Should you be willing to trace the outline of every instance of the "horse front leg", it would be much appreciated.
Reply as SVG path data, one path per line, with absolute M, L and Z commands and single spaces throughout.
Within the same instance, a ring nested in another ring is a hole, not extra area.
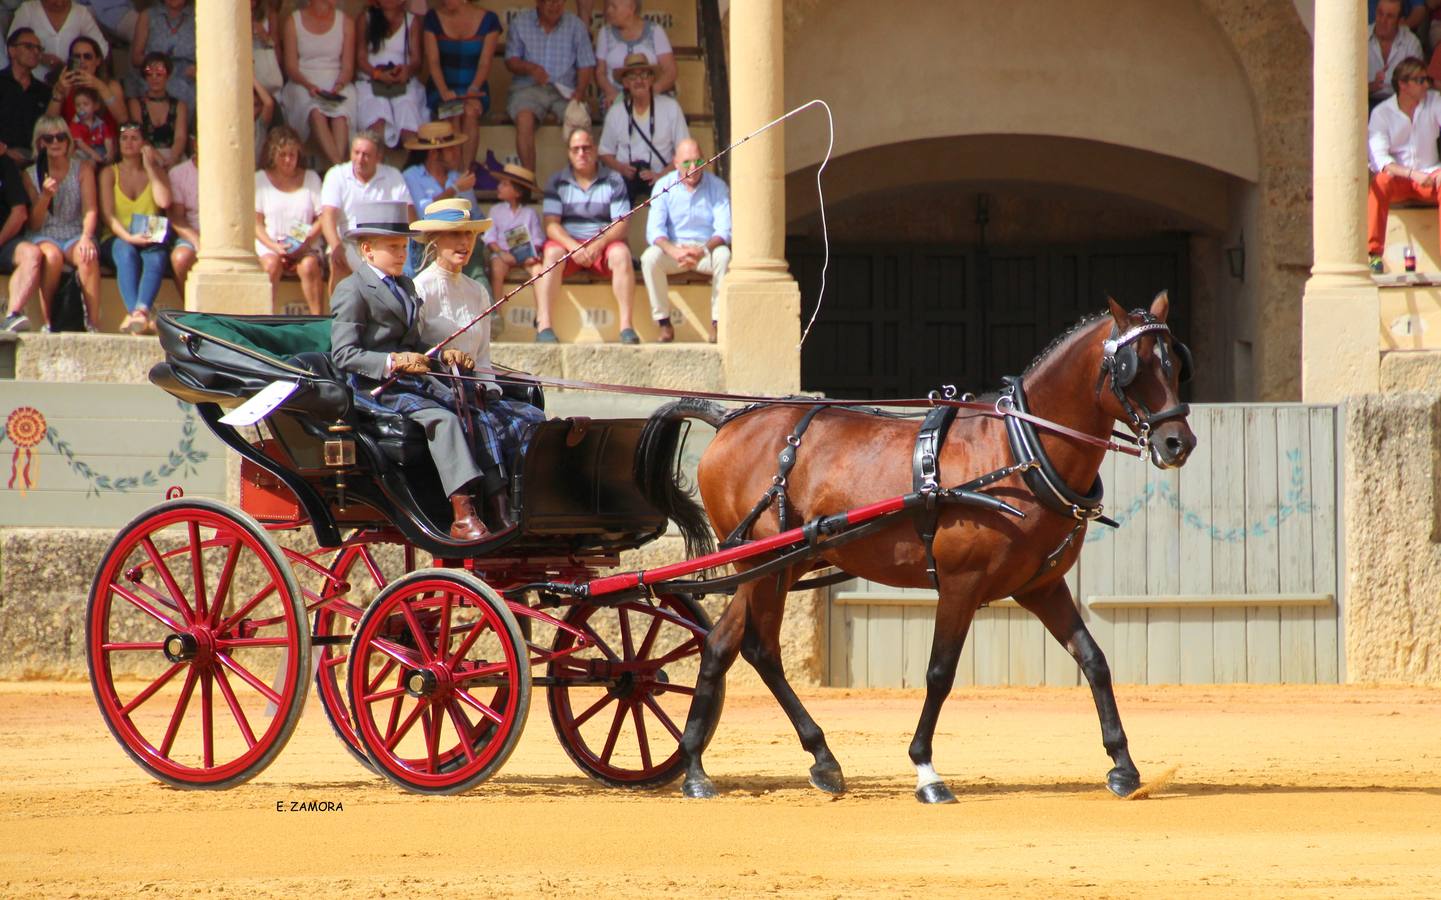
M 1141 785 L 1140 775 L 1129 753 L 1128 742 L 1119 716 L 1112 685 L 1110 669 L 1103 653 L 1086 627 L 1074 603 L 1070 589 L 1062 580 L 1015 597 L 1017 603 L 1037 616 L 1056 640 L 1075 658 L 1090 687 L 1099 717 L 1104 747 L 1114 764 L 1107 777 L 1107 786 L 1116 795 L 1124 798 L 1135 792 Z
M 803 748 L 813 756 L 814 762 L 809 771 L 809 781 L 812 786 L 828 794 L 839 795 L 846 791 L 842 769 L 829 748 L 822 730 L 806 709 L 785 676 L 779 638 L 787 592 L 782 589 L 793 581 L 788 572 L 784 578 L 764 579 L 753 588 L 741 649 L 742 656 L 752 665 L 787 715 L 796 731 Z
M 696 686 L 680 746 L 687 765 L 681 793 L 687 798 L 708 799 L 717 795 L 717 789 L 702 767 L 702 753 L 712 731 L 712 721 L 717 712 L 715 705 L 716 696 L 727 672 L 739 651 L 747 617 L 747 601 L 742 590 L 728 605 L 707 636 L 704 643 Z
M 915 793 L 919 802 L 930 804 L 957 802 L 956 798 L 933 767 L 933 739 L 941 708 L 953 685 L 960 655 L 975 612 L 974 604 L 959 598 L 971 595 L 944 589 L 938 600 L 932 650 L 926 672 L 927 692 L 916 731 L 909 748 L 909 756 L 916 768 L 918 783 Z

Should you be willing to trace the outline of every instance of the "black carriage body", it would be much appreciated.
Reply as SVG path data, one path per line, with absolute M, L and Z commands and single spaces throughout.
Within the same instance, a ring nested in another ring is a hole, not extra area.
M 321 547 L 340 546 L 344 529 L 394 529 L 416 547 L 442 559 L 607 557 L 644 544 L 663 534 L 668 520 L 643 497 L 635 477 L 635 452 L 645 423 L 644 419 L 553 419 L 532 427 L 524 458 L 510 485 L 519 527 L 478 543 L 456 542 L 448 535 L 449 511 L 419 425 L 398 414 L 373 414 L 359 408 L 329 358 L 329 319 L 325 317 L 231 316 L 166 311 L 157 323 L 167 358 L 151 370 L 151 381 L 180 399 L 193 402 L 212 431 L 246 461 L 241 507 L 268 525 L 310 525 Z M 265 429 L 236 428 L 219 421 L 222 415 L 277 380 L 300 385 L 263 423 Z M 544 396 L 535 384 L 507 383 L 506 395 L 544 408 Z M 344 443 L 353 443 L 354 461 L 339 465 L 327 460 L 328 441 L 334 457 Z

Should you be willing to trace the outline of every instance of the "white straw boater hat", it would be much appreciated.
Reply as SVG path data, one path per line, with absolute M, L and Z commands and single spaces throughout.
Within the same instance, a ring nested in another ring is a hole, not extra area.
M 403 148 L 413 150 L 429 150 L 464 144 L 467 138 L 457 132 L 450 121 L 439 121 L 421 124 L 415 136 L 403 142 Z
M 452 198 L 433 202 L 426 207 L 423 216 L 420 220 L 410 223 L 410 230 L 424 234 L 464 230 L 481 231 L 488 229 L 491 224 L 491 219 L 473 219 L 471 213 L 471 202 L 461 198 Z
M 344 236 L 346 240 L 355 240 L 367 236 L 411 236 L 413 232 L 408 223 L 408 210 L 409 204 L 401 201 L 371 201 L 357 205 L 355 213 Z

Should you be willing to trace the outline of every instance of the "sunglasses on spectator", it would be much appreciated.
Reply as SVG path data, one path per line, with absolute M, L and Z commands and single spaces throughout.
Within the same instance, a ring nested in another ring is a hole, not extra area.
M 679 165 L 680 170 L 689 170 L 698 169 L 703 166 L 703 162 L 699 159 L 683 161 Z
M 574 153 L 587 153 L 594 152 L 594 146 L 589 144 L 585 145 L 573 146 L 569 148 L 569 152 Z
M 43 145 L 61 142 L 67 142 L 69 139 L 69 133 L 51 133 L 41 134 L 38 138 L 38 142 Z

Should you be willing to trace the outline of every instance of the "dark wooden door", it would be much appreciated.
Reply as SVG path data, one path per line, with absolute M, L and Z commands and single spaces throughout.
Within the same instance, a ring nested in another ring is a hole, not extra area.
M 1170 290 L 1174 308 L 1183 313 L 1189 298 L 1187 243 L 1183 236 L 1124 243 L 990 249 L 907 245 L 833 246 L 824 306 L 802 351 L 802 387 L 837 397 L 876 399 L 920 396 L 947 383 L 977 393 L 997 388 L 1003 375 L 1020 373 L 1041 349 L 1083 315 L 1103 309 L 1108 293 L 1128 308 L 1146 305 L 1159 290 Z M 793 242 L 788 248 L 789 263 L 802 293 L 803 324 L 810 319 L 820 288 L 822 248 L 810 243 Z M 1184 340 L 1185 321 L 1172 321 Z

